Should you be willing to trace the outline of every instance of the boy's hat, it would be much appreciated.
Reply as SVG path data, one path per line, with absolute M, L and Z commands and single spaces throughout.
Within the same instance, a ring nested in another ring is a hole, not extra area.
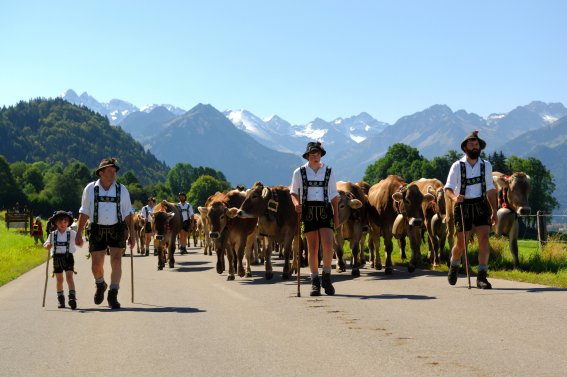
M 475 130 L 464 139 L 461 144 L 461 149 L 464 153 L 467 141 L 477 139 L 479 142 L 480 150 L 484 150 L 486 146 L 486 142 L 480 138 L 478 136 L 479 131 Z
M 326 152 L 321 145 L 321 143 L 317 141 L 318 142 L 309 142 L 307 145 L 306 150 L 302 156 L 303 156 L 303 158 L 308 160 L 308 154 L 312 152 L 317 151 L 321 152 L 321 157 L 323 157 L 326 153 Z
M 99 172 L 103 170 L 104 168 L 109 167 L 114 167 L 116 170 L 118 172 L 120 168 L 119 167 L 117 164 L 116 166 L 117 160 L 116 158 L 107 158 L 109 159 L 104 159 L 99 163 L 99 167 L 96 170 L 96 175 L 99 176 Z
M 48 221 L 52 223 L 50 224 L 56 224 L 56 223 L 59 219 L 66 218 L 68 219 L 68 223 L 70 226 L 73 222 L 73 217 L 69 215 L 66 211 L 58 210 L 60 211 L 56 211 Z

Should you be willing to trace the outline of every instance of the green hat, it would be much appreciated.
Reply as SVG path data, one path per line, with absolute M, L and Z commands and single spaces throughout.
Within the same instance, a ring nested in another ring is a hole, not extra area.
M 119 167 L 117 164 L 116 166 L 117 160 L 116 158 L 107 158 L 109 159 L 104 159 L 99 163 L 99 167 L 96 170 L 96 175 L 99 176 L 99 172 L 103 170 L 104 168 L 109 167 L 113 167 L 117 170 L 115 171 L 118 172 L 120 168 Z
M 486 142 L 480 138 L 479 137 L 478 135 L 479 131 L 475 130 L 464 139 L 461 144 L 461 149 L 464 153 L 465 151 L 465 146 L 468 141 L 468 140 L 472 140 L 477 139 L 479 142 L 480 150 L 484 150 L 486 146 Z

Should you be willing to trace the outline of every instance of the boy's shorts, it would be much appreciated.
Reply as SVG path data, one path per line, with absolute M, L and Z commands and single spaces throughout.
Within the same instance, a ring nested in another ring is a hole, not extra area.
M 64 271 L 74 271 L 74 259 L 73 254 L 69 253 L 65 253 L 63 254 L 55 254 L 52 259 L 53 259 L 53 273 L 61 273 Z
M 307 233 L 313 231 L 323 228 L 329 228 L 333 229 L 333 215 L 332 208 L 330 204 L 325 205 L 325 202 L 318 202 L 312 201 L 306 203 L 302 210 L 302 220 L 303 224 L 302 227 L 303 233 Z

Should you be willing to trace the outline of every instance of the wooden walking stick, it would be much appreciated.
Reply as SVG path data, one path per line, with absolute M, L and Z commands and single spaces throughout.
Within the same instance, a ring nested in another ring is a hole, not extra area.
M 47 288 L 49 273 L 49 267 L 50 253 L 50 249 L 48 249 L 47 252 L 46 271 L 46 275 L 44 288 L 43 297 L 42 307 L 45 307 L 46 292 Z
M 130 250 L 131 250 L 130 254 L 131 268 L 131 302 L 134 303 L 134 281 L 133 256 L 133 247 L 131 247 Z
M 302 243 L 301 236 L 301 214 L 297 214 L 297 297 L 301 297 L 300 281 L 301 259 L 301 241 Z M 299 203 L 301 204 L 301 199 L 299 199 Z M 299 189 L 299 194 L 301 190 L 302 189 Z
M 471 289 L 471 283 L 469 270 L 468 261 L 468 243 L 466 237 L 465 224 L 463 212 L 463 208 L 462 202 L 460 206 L 460 211 L 463 230 L 464 245 L 465 259 L 465 265 L 468 282 L 468 289 Z

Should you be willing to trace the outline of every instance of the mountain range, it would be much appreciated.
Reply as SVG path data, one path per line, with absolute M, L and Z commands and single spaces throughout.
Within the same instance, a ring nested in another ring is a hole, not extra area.
M 328 121 L 318 118 L 303 125 L 293 125 L 276 115 L 263 119 L 244 109 L 219 111 L 212 106 L 199 104 L 188 112 L 170 105 L 152 105 L 139 109 L 125 101 L 114 100 L 102 105 L 84 92 L 79 98 L 83 105 L 98 111 L 102 108 L 107 114 L 123 114 L 123 118 L 109 119 L 112 123 L 120 126 L 160 159 L 171 165 L 182 161 L 197 165 L 205 165 L 222 171 L 233 184 L 242 183 L 249 186 L 256 180 L 265 180 L 267 184 L 288 184 L 293 168 L 302 162 L 301 156 L 308 141 L 320 140 L 328 151 L 324 161 L 332 166 L 338 179 L 356 181 L 361 180 L 367 166 L 385 154 L 393 143 L 403 143 L 417 148 L 423 156 L 429 159 L 444 154 L 450 150 L 458 150 L 462 138 L 473 130 L 478 130 L 487 143 L 487 153 L 503 150 L 506 155 L 514 154 L 521 157 L 532 156 L 540 159 L 556 178 L 558 197 L 567 179 L 556 163 L 558 154 L 567 144 L 564 125 L 567 109 L 563 104 L 535 101 L 507 112 L 497 113 L 484 117 L 462 110 L 454 111 L 446 105 L 436 105 L 401 118 L 393 124 L 379 121 L 367 113 Z M 63 97 L 72 102 L 74 92 L 69 89 Z M 558 199 L 564 209 L 567 205 L 567 194 L 565 199 Z

